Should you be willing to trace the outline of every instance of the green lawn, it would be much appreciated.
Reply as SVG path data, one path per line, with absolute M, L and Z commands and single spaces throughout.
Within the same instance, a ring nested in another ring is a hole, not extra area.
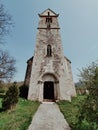
M 32 118 L 32 117 L 36 111 L 39 105 L 39 104 L 38 102 L 34 102 L 23 99 L 19 99 L 19 101 L 16 107 L 13 111 L 8 111 L 2 112 L 1 110 L 0 115 L 0 130 L 27 130 L 27 129 L 31 122 Z M 1 98 L 0 100 L 0 109 L 1 107 Z
M 71 102 L 66 101 L 62 101 L 58 102 L 58 104 L 60 108 L 60 109 L 64 116 L 67 121 L 72 129 L 73 130 L 74 130 L 75 126 L 76 122 L 77 124 L 77 120 L 78 118 L 77 117 L 79 112 L 79 108 L 84 100 L 85 98 L 85 96 L 78 96 L 74 98 L 73 98 Z
M 29 125 L 30 125 L 32 118 L 32 117 L 36 111 L 40 103 L 36 102 L 34 102 L 22 99 L 19 99 L 19 101 L 16 107 L 13 111 L 0 112 L 0 130 L 27 130 Z M 73 130 L 74 130 L 75 126 L 76 122 L 77 124 L 77 118 L 78 120 L 77 115 L 78 117 L 79 108 L 84 100 L 85 98 L 85 96 L 78 96 L 74 98 L 73 97 L 72 102 L 64 101 L 62 101 L 58 102 L 58 104 L 60 108 L 60 109 L 64 115 L 69 124 L 72 129 Z M 1 104 L 1 97 L 0 100 L 0 109 L 2 105 Z
M 1 101 L 2 99 L 0 97 L 0 109 L 2 106 Z

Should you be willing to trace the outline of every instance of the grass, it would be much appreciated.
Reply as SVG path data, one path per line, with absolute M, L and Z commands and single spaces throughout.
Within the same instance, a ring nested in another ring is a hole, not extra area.
M 0 98 L 0 108 L 2 107 L 1 100 L 2 102 L 2 98 Z
M 30 125 L 32 118 L 36 111 L 39 105 L 39 103 L 38 102 L 34 102 L 23 99 L 20 98 L 18 103 L 16 107 L 13 111 L 6 111 L 4 112 L 0 111 L 0 130 L 27 130 L 29 125 Z M 78 120 L 78 117 L 79 109 L 86 96 L 78 96 L 74 98 L 72 98 L 72 102 L 64 101 L 62 101 L 58 102 L 58 104 L 62 113 L 72 129 L 73 130 L 74 130 L 76 124 Z M 4 95 L 1 90 L 0 99 L 0 108 L 3 108 L 2 107 L 2 103 L 1 105 L 2 98 Z M 2 109 L 0 109 L 1 111 Z
M 32 118 L 36 111 L 39 105 L 39 104 L 38 102 L 34 102 L 23 99 L 19 99 L 19 101 L 17 105 L 13 111 L 6 111 L 0 112 L 0 130 L 27 130 L 29 125 L 30 125 Z M 0 97 L 0 107 L 2 106 L 1 104 L 1 100 L 2 100 Z
M 67 121 L 72 129 L 74 129 L 75 126 L 78 120 L 78 117 L 79 109 L 86 96 L 76 96 L 78 97 L 74 97 L 71 102 L 66 101 L 62 101 L 58 102 L 58 104 L 60 108 L 60 109 L 64 116 Z

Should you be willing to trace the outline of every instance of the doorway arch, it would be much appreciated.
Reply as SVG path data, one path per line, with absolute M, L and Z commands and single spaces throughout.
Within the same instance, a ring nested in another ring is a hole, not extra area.
M 43 97 L 44 99 L 53 100 L 54 100 L 54 82 L 50 81 L 45 81 L 44 84 Z
M 48 73 L 46 75 L 45 73 L 42 77 L 43 83 L 43 100 L 46 101 L 44 100 L 48 101 L 46 100 L 50 101 L 48 100 L 53 101 L 57 100 L 59 91 L 58 86 L 58 82 L 57 78 L 54 74 Z

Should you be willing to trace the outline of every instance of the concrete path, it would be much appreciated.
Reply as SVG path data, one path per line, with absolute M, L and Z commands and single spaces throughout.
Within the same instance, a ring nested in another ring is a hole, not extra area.
M 47 102 L 42 104 L 41 104 L 38 109 L 34 117 L 33 118 L 31 125 L 30 125 L 28 130 L 70 130 L 70 128 L 68 124 L 64 118 L 63 114 L 61 113 L 58 106 L 57 105 L 57 104 L 50 102 L 49 103 Z

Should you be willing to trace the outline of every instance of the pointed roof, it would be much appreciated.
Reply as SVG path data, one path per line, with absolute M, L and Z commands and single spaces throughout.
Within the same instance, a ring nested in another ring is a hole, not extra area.
M 48 8 L 49 9 L 47 9 L 43 12 L 40 14 L 38 15 L 41 17 L 46 17 L 48 14 L 49 12 L 50 16 L 58 17 L 60 15 L 55 13 L 55 12 Z

